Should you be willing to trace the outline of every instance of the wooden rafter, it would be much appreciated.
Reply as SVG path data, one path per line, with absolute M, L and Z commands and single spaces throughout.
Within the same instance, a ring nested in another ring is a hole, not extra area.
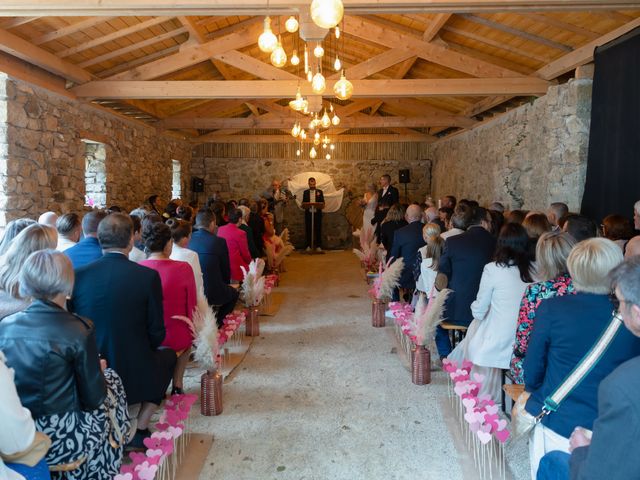
M 207 42 L 207 37 L 201 32 L 199 27 L 194 18 L 183 16 L 179 16 L 178 19 L 183 26 L 188 29 L 190 40 L 198 44 L 203 44 Z M 209 59 L 225 80 L 230 80 L 233 78 L 226 67 L 220 61 L 213 59 Z
M 78 22 L 74 23 L 43 35 L 30 41 L 35 45 L 40 45 L 78 32 L 95 26 L 118 17 L 94 17 Z
M 198 144 L 211 142 L 220 143 L 293 143 L 299 141 L 290 135 L 221 135 L 208 134 L 191 139 L 191 143 Z M 364 143 L 387 142 L 416 142 L 431 143 L 435 140 L 433 136 L 417 133 L 410 134 L 362 134 L 340 135 L 339 140 L 340 143 Z M 328 135 L 335 135 L 330 133 Z
M 422 40 L 426 42 L 431 42 L 437 36 L 439 32 L 444 26 L 453 14 L 443 13 L 445 14 L 438 14 L 435 19 L 431 22 L 423 34 Z
M 295 80 L 285 80 L 263 81 L 95 81 L 73 88 L 74 93 L 79 97 L 88 98 L 123 99 L 130 98 L 147 99 L 170 98 L 178 99 L 183 98 L 282 98 L 283 92 L 295 92 L 298 84 Z M 505 94 L 518 95 L 544 95 L 550 83 L 540 79 L 529 77 L 512 78 L 431 79 L 407 80 L 354 80 L 354 97 L 414 97 L 447 95 L 462 96 L 481 96 Z M 303 95 L 312 94 L 309 84 L 303 84 L 301 88 Z M 332 91 L 334 82 L 327 81 L 327 90 Z

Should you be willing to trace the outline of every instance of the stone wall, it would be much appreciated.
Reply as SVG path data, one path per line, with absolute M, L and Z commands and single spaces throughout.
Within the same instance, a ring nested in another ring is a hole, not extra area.
M 400 188 L 401 197 L 404 201 L 404 188 L 398 184 L 398 170 L 406 168 L 410 170 L 412 182 L 406 186 L 409 201 L 418 200 L 422 201 L 431 188 L 431 163 L 428 159 L 426 145 L 415 143 L 341 143 L 337 142 L 332 159 L 318 158 L 314 160 L 297 158 L 295 144 L 207 144 L 196 147 L 192 154 L 191 175 L 205 179 L 205 192 L 198 197 L 201 203 L 217 191 L 223 199 L 256 198 L 269 187 L 273 178 L 284 179 L 306 171 L 316 171 L 328 174 L 332 177 L 335 187 L 346 189 L 341 209 L 337 212 L 324 215 L 323 232 L 326 248 L 345 248 L 352 245 L 352 223 L 350 213 L 354 208 L 352 204 L 363 196 L 367 183 L 377 183 L 380 176 L 388 172 L 392 177 L 392 182 Z M 285 216 L 294 244 L 300 246 L 304 242 L 303 213 L 297 206 L 291 205 L 286 209 Z
M 0 212 L 4 211 L 6 218 L 0 218 L 0 228 L 8 220 L 25 216 L 35 218 L 44 211 L 51 210 L 59 212 L 80 211 L 85 207 L 85 164 L 88 144 L 82 140 L 104 143 L 105 148 L 106 204 L 130 209 L 140 205 L 151 194 L 158 194 L 166 201 L 170 199 L 172 183 L 172 159 L 179 160 L 182 166 L 184 186 L 188 187 L 191 148 L 188 143 L 157 134 L 155 129 L 119 117 L 0 74 Z
M 496 200 L 504 202 L 509 208 L 544 209 L 553 201 L 565 201 L 571 210 L 578 212 L 584 190 L 588 145 L 591 105 L 592 80 L 582 79 L 570 81 L 563 85 L 551 87 L 546 95 L 502 115 L 498 118 L 472 130 L 431 145 L 429 152 L 434 162 L 434 194 L 439 197 L 451 193 L 461 198 L 465 197 L 478 199 L 482 205 Z

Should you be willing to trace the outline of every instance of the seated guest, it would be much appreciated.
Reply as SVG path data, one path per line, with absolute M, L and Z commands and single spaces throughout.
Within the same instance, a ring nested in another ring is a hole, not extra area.
M 193 210 L 190 206 L 186 205 L 182 205 L 177 207 L 175 217 L 181 220 L 187 221 L 190 224 L 192 224 L 193 216 Z
M 522 224 L 528 212 L 524 210 L 520 210 L 516 209 L 511 211 L 506 215 L 505 216 L 505 222 L 508 223 L 513 223 Z
M 580 242 L 587 239 L 597 237 L 598 235 L 598 228 L 595 222 L 586 216 L 578 214 L 568 214 L 565 219 L 562 229 L 562 231 L 569 233 L 577 242 Z
M 58 241 L 56 249 L 57 250 L 62 252 L 77 244 L 80 239 L 81 231 L 81 221 L 79 215 L 75 213 L 68 213 L 59 217 L 56 223 L 56 229 L 58 233 Z
M 154 194 L 148 197 L 145 207 L 149 212 L 154 212 L 162 218 L 163 207 L 162 209 L 161 202 L 159 196 Z
M 0 418 L 2 418 L 2 428 L 0 432 L 0 478 L 4 480 L 46 479 L 50 479 L 48 467 L 44 459 L 32 467 L 17 463 L 4 463 L 2 457 L 13 456 L 27 451 L 32 447 L 33 443 L 42 440 L 36 433 L 35 424 L 30 411 L 22 406 L 14 381 L 14 371 L 6 366 L 4 355 L 0 351 Z
M 71 310 L 75 313 L 92 319 L 95 325 L 97 343 L 100 354 L 121 377 L 129 405 L 141 405 L 137 417 L 137 432 L 131 443 L 132 447 L 143 448 L 143 440 L 150 435 L 148 428 L 152 416 L 161 402 L 172 377 L 177 357 L 173 350 L 160 347 L 165 338 L 165 332 L 162 303 L 162 286 L 160 277 L 157 272 L 128 260 L 128 256 L 133 244 L 133 225 L 129 216 L 121 213 L 115 213 L 104 218 L 98 227 L 97 235 L 105 256 L 76 270 L 76 282 L 70 304 Z
M 403 259 L 404 265 L 399 282 L 399 287 L 405 290 L 413 290 L 415 287 L 415 280 L 414 271 L 417 264 L 421 261 L 418 250 L 425 245 L 422 233 L 423 226 L 422 221 L 422 211 L 418 205 L 412 204 L 406 209 L 405 218 L 409 224 L 395 231 L 393 241 L 391 252 L 387 255 L 387 259 Z
M 535 258 L 536 247 L 538 240 L 543 233 L 551 231 L 551 225 L 544 214 L 540 213 L 529 213 L 524 220 L 522 224 L 526 230 L 529 238 L 529 254 L 532 261 L 535 261 L 536 257 Z
M 236 208 L 229 211 L 228 216 L 228 224 L 218 228 L 217 235 L 226 241 L 229 254 L 229 259 L 231 279 L 231 283 L 241 283 L 244 277 L 241 267 L 244 267 L 246 271 L 252 258 L 248 246 L 247 234 L 240 228 L 242 221 L 242 211 Z
M 48 226 L 54 228 L 56 228 L 56 224 L 58 217 L 58 215 L 54 212 L 49 211 L 44 213 L 39 216 L 38 222 L 39 224 Z
M 214 201 L 210 207 L 214 214 L 216 219 L 216 223 L 218 227 L 225 225 L 227 224 L 226 216 L 227 218 L 226 211 L 226 204 L 221 201 Z
M 421 257 L 420 271 L 420 275 L 416 283 L 416 289 L 421 292 L 429 298 L 431 297 L 432 291 L 437 273 L 439 259 L 441 255 L 444 242 L 440 235 L 440 227 L 434 223 L 429 223 L 423 226 L 423 238 L 426 244 L 425 246 L 419 249 Z
M 526 406 L 526 411 L 535 416 L 540 413 L 545 400 L 563 381 L 598 340 L 610 322 L 614 307 L 609 298 L 610 289 L 609 272 L 623 261 L 622 252 L 612 241 L 601 238 L 593 238 L 578 243 L 568 256 L 567 265 L 576 290 L 575 294 L 544 300 L 537 310 L 535 326 L 530 336 L 528 349 L 523 365 L 524 370 L 525 390 L 530 393 Z M 541 422 L 534 428 L 530 442 L 531 478 L 535 478 L 540 458 L 549 451 L 558 450 L 568 452 L 570 435 L 575 427 L 580 426 L 591 429 L 597 414 L 597 388 L 601 381 L 622 363 L 640 354 L 640 340 L 624 329 L 617 332 L 609 347 L 583 380 L 578 384 L 564 400 L 557 411 L 543 417 Z
M 447 195 L 443 197 L 439 201 L 441 209 L 442 208 L 450 208 L 455 210 L 457 203 L 456 197 L 452 195 Z
M 630 239 L 626 246 L 625 259 L 627 259 L 640 254 L 640 235 L 634 237 Z
M 142 240 L 142 220 L 138 216 L 134 215 L 129 215 L 133 225 L 133 245 L 128 257 L 133 262 L 139 263 L 147 258 L 147 256 L 144 251 L 144 246 Z M 143 248 L 140 248 L 136 245 L 139 245 Z
M 32 298 L 33 302 L 27 309 L 6 318 L 0 324 L 0 347 L 6 356 L 8 365 L 14 369 L 16 386 L 22 404 L 31 411 L 36 423 L 36 428 L 50 437 L 52 444 L 46 456 L 47 463 L 51 465 L 70 463 L 85 457 L 85 461 L 76 469 L 65 473 L 65 478 L 79 479 L 98 478 L 111 478 L 119 472 L 130 423 L 125 397 L 120 378 L 112 369 L 101 370 L 94 327 L 91 321 L 69 313 L 65 308 L 66 300 L 73 290 L 74 274 L 70 261 L 63 253 L 52 250 L 41 250 L 30 255 L 23 267 L 20 277 L 20 296 Z M 117 432 L 125 432 L 119 439 Z M 111 414 L 116 425 L 111 424 Z M 111 400 L 106 401 L 107 391 Z M 116 449 L 110 440 L 116 441 Z
M 440 221 L 441 221 L 444 227 L 440 230 L 444 232 L 447 229 L 454 211 L 452 208 L 448 207 L 442 207 L 438 209 L 438 213 Z
M 385 218 L 384 218 L 380 227 L 379 239 L 385 250 L 390 253 L 393 246 L 394 235 L 397 230 L 407 225 L 404 214 L 404 210 L 400 204 L 394 204 L 389 208 Z
M 256 258 L 264 256 L 264 245 L 263 236 L 265 228 L 264 222 L 259 213 L 259 206 L 257 201 L 251 201 L 249 205 L 250 211 L 249 219 L 247 224 L 251 229 L 253 236 L 255 246 L 258 253 Z
M 161 222 L 148 222 L 144 221 L 142 238 L 150 257 L 139 264 L 157 271 L 161 278 L 164 320 L 166 334 L 162 346 L 172 349 L 178 356 L 173 376 L 173 383 L 172 394 L 183 394 L 183 377 L 189 360 L 190 348 L 193 341 L 190 325 L 178 316 L 191 320 L 197 303 L 197 293 L 193 270 L 188 263 L 170 259 L 173 244 L 171 230 L 169 226 Z
M 93 210 L 84 216 L 82 222 L 82 227 L 84 238 L 75 245 L 63 251 L 70 259 L 75 269 L 90 263 L 101 258 L 103 254 L 97 237 L 98 227 L 101 221 L 107 216 L 105 212 L 100 210 Z
M 505 210 L 505 209 L 504 205 L 500 202 L 494 202 L 490 204 L 488 208 L 491 212 L 492 211 L 498 212 L 503 214 Z
M 466 358 L 474 363 L 473 372 L 485 376 L 480 393 L 489 395 L 497 402 L 500 398 L 502 369 L 508 368 L 513 348 L 513 340 L 516 329 L 518 310 L 523 293 L 532 280 L 530 259 L 528 253 L 528 236 L 524 227 L 515 223 L 507 223 L 502 228 L 499 235 L 493 262 L 485 264 L 476 298 L 470 307 L 474 319 L 470 325 L 465 338 L 449 356 L 459 362 Z
M 491 218 L 491 228 L 490 233 L 496 238 L 498 237 L 501 230 L 505 222 L 504 216 L 501 212 L 493 210 L 489 210 L 488 213 Z
M 640 458 L 629 454 L 629 446 L 637 443 L 640 426 L 640 415 L 637 408 L 637 399 L 640 394 L 640 378 L 637 373 L 640 368 L 640 357 L 636 356 L 622 364 L 604 379 L 598 387 L 598 415 L 593 424 L 592 434 L 579 426 L 574 429 L 569 440 L 571 456 L 561 451 L 553 451 L 542 458 L 537 476 L 539 480 L 573 479 L 578 480 L 624 480 L 640 478 Z M 628 259 L 612 271 L 610 275 L 616 299 L 619 304 L 618 309 L 626 328 L 636 337 L 640 337 L 640 258 Z
M 546 213 L 547 218 L 551 226 L 554 231 L 560 229 L 560 221 L 570 213 L 568 207 L 565 203 L 559 202 L 554 202 L 550 204 L 550 205 Z
M 18 219 L 10 221 L 5 228 L 3 237 L 1 242 L 0 240 L 0 266 L 3 262 L 3 258 L 8 250 L 11 243 L 14 238 L 23 230 L 27 227 L 38 222 L 33 221 L 35 220 L 24 218 L 26 219 Z
M 604 218 L 602 224 L 602 233 L 604 237 L 614 241 L 621 249 L 624 253 L 628 241 L 633 235 L 633 225 L 629 219 L 621 215 L 614 215 L 609 215 Z
M 253 232 L 251 228 L 248 224 L 250 220 L 250 216 L 251 212 L 248 206 L 241 205 L 237 208 L 242 212 L 242 221 L 240 224 L 239 228 L 245 232 L 247 236 L 248 247 L 251 255 L 252 259 L 259 258 L 260 254 L 257 249 L 254 238 Z
M 25 262 L 29 255 L 36 251 L 46 249 L 54 249 L 57 243 L 57 235 L 55 229 L 37 223 L 33 223 L 18 234 L 12 242 L 6 256 L 6 260 L 0 267 L 0 321 L 7 316 L 25 309 L 30 303 L 29 299 L 21 296 L 19 292 L 20 283 L 19 278 Z
M 455 209 L 450 221 L 447 231 L 441 232 L 441 238 L 445 240 L 450 237 L 463 233 L 467 227 L 469 223 L 471 215 L 471 209 L 465 204 L 459 204 Z
M 226 315 L 232 312 L 239 297 L 239 291 L 230 286 L 230 270 L 228 249 L 225 240 L 216 236 L 216 221 L 215 216 L 209 208 L 203 208 L 196 214 L 196 224 L 188 247 L 197 253 L 202 268 L 204 292 L 209 304 L 218 307 L 217 316 L 217 322 L 220 327 Z
M 477 295 L 484 266 L 491 261 L 497 240 L 482 226 L 482 222 L 486 220 L 487 210 L 481 207 L 475 207 L 470 210 L 469 225 L 465 233 L 447 238 L 439 265 L 439 272 L 447 278 L 448 283 L 447 288 L 454 291 L 448 296 L 445 308 L 445 320 L 455 325 L 468 326 L 474 318 L 470 307 Z M 452 351 L 448 333 L 439 326 L 436 335 L 436 342 L 440 357 L 446 357 Z
M 567 258 L 576 241 L 568 233 L 556 231 L 543 233 L 538 241 L 536 249 L 536 259 L 534 278 L 538 281 L 527 287 L 521 301 L 510 368 L 515 383 L 524 384 L 522 365 L 528 348 L 529 338 L 535 322 L 537 310 L 542 300 L 574 293 L 574 287 L 566 265 Z
M 422 221 L 424 224 L 429 223 L 435 223 L 440 227 L 441 231 L 445 231 L 445 223 L 440 218 L 439 210 L 435 207 L 429 207 L 424 210 L 423 218 Z
M 173 241 L 173 247 L 169 259 L 188 263 L 192 269 L 198 298 L 204 297 L 203 278 L 199 260 L 197 253 L 187 247 L 191 238 L 192 228 L 190 222 L 174 219 L 169 219 L 166 223 L 170 228 Z

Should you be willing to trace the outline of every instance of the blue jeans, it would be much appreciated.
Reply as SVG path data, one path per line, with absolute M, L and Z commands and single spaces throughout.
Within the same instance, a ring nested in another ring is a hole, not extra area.
M 543 456 L 540 461 L 537 473 L 537 480 L 568 480 L 570 477 L 570 469 L 569 464 L 570 454 L 560 451 L 551 451 Z
M 444 329 L 439 325 L 436 330 L 435 341 L 437 348 L 439 356 L 442 358 L 447 356 L 451 353 L 452 349 L 448 331 Z
M 28 480 L 50 480 L 50 476 L 48 467 L 44 459 L 37 464 L 33 467 L 29 467 L 23 464 L 7 463 L 6 466 L 10 469 L 22 475 Z

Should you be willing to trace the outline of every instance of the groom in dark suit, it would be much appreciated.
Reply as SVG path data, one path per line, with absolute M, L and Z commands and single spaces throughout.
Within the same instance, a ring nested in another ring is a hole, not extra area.
M 378 239 L 380 238 L 380 226 L 387 214 L 391 206 L 399 202 L 399 191 L 391 185 L 391 179 L 390 175 L 386 174 L 380 177 L 380 189 L 378 192 L 378 199 L 377 208 L 374 217 L 371 221 L 371 224 L 376 226 L 375 234 Z
M 323 191 L 316 188 L 316 180 L 312 176 L 308 181 L 309 188 L 303 192 L 302 208 L 305 209 L 305 230 L 307 247 L 307 251 L 311 251 L 312 242 L 317 251 L 321 251 L 322 210 L 325 205 Z M 312 240 L 312 214 L 315 214 L 313 230 L 314 242 Z

